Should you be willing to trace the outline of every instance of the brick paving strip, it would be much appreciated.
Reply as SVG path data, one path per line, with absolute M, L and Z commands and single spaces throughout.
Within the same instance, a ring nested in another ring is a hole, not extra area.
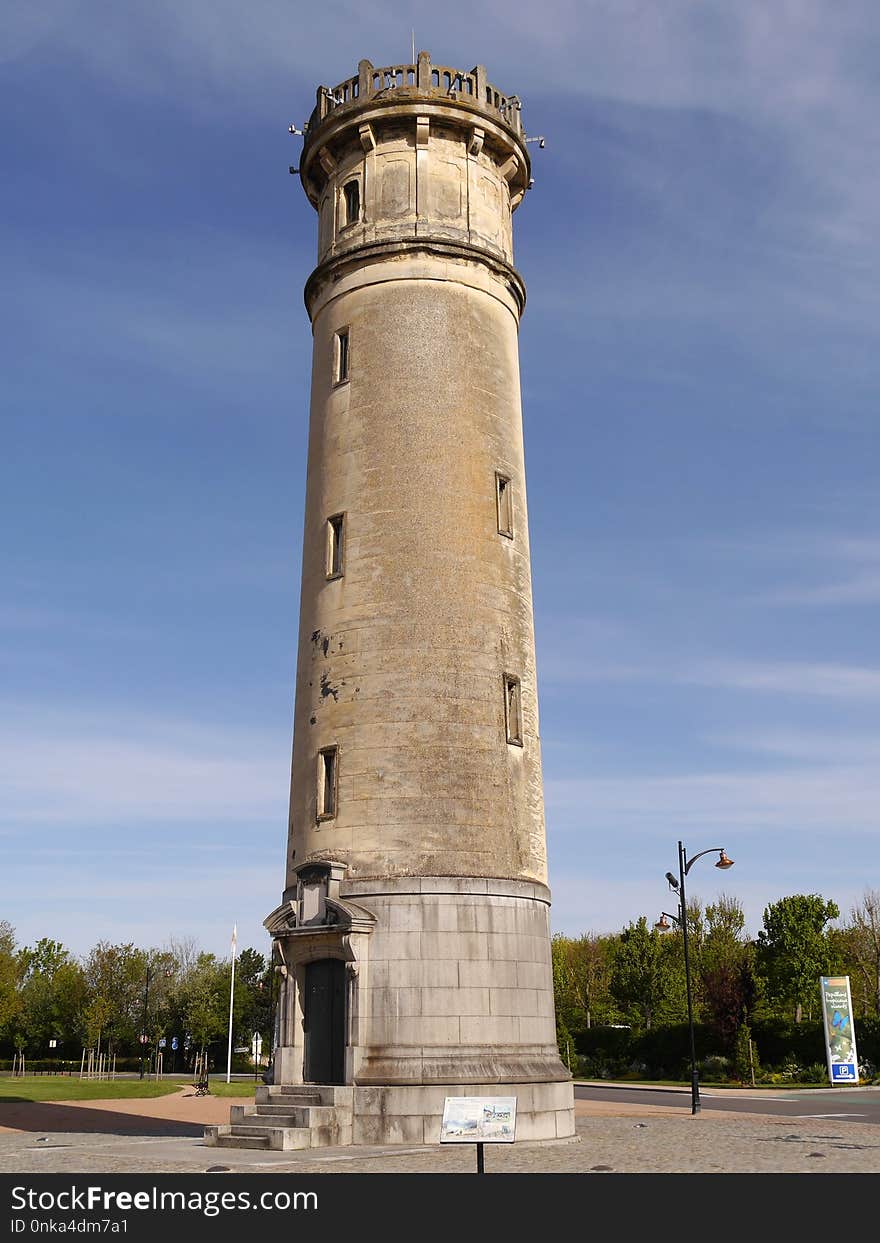
M 244 1103 L 247 1098 L 196 1097 L 190 1085 L 167 1096 L 140 1100 L 0 1103 L 0 1171 L 19 1173 L 202 1173 L 214 1169 L 236 1173 L 314 1174 L 340 1172 L 426 1173 L 473 1172 L 476 1158 L 470 1146 L 331 1148 L 289 1153 L 208 1148 L 201 1140 L 204 1125 L 227 1121 L 230 1103 Z M 782 1172 L 880 1173 L 880 1127 L 837 1119 L 774 1117 L 704 1111 L 694 1119 L 688 1105 L 673 1107 L 576 1100 L 577 1140 L 543 1144 L 492 1145 L 486 1147 L 486 1171 L 492 1173 Z

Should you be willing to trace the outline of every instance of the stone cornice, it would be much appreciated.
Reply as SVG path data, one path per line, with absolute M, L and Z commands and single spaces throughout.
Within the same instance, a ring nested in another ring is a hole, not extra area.
M 310 275 L 304 289 L 304 299 L 307 311 L 312 319 L 315 302 L 327 284 L 337 282 L 349 272 L 364 270 L 371 265 L 398 259 L 408 254 L 422 254 L 442 259 L 480 264 L 501 281 L 511 296 L 521 317 L 526 301 L 526 289 L 523 279 L 516 269 L 502 258 L 481 247 L 466 243 L 458 243 L 434 237 L 396 238 L 392 241 L 366 243 L 348 249 L 324 261 Z

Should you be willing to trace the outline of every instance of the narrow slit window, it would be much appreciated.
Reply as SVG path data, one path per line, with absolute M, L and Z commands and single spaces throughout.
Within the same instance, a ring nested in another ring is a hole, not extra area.
M 358 222 L 360 215 L 360 188 L 358 180 L 351 180 L 343 186 L 345 218 L 344 225 L 350 225 Z
M 505 713 L 506 735 L 508 744 L 523 746 L 522 728 L 521 687 L 520 678 L 505 674 L 504 679 Z
M 334 382 L 338 384 L 347 381 L 349 377 L 349 360 L 350 356 L 349 345 L 349 329 L 342 329 L 335 335 L 335 351 Z
M 512 486 L 510 478 L 496 472 L 496 489 L 497 523 L 498 532 L 509 538 L 513 538 L 513 523 Z
M 341 513 L 332 516 L 327 520 L 326 543 L 326 578 L 331 579 L 341 577 L 343 573 L 344 539 L 345 533 L 345 514 Z
M 318 821 L 332 818 L 336 816 L 337 795 L 338 748 L 334 746 L 321 749 L 318 756 L 317 817 Z

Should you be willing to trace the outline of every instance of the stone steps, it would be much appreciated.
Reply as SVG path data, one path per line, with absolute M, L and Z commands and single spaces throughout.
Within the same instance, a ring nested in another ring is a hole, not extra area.
M 234 1105 L 230 1107 L 230 1123 L 205 1128 L 205 1141 L 208 1146 L 290 1150 L 326 1146 L 344 1145 L 352 1143 L 352 1121 L 353 1093 L 351 1088 L 306 1085 L 257 1088 L 254 1105 Z
M 230 1124 L 247 1123 L 258 1117 L 275 1126 L 306 1127 L 331 1125 L 335 1122 L 350 1121 L 350 1117 L 346 1117 L 346 1111 L 332 1106 L 302 1106 L 296 1105 L 246 1106 L 235 1105 L 230 1107 Z
M 209 1146 L 268 1150 L 270 1146 L 268 1137 L 264 1135 L 244 1136 L 233 1135 L 225 1133 L 219 1133 L 212 1138 L 207 1135 L 208 1131 L 224 1132 L 224 1127 L 206 1127 L 206 1141 Z

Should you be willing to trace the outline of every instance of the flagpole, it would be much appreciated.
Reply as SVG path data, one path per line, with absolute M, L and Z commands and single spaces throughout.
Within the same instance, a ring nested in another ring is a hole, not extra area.
M 227 1075 L 227 1084 L 231 1082 L 231 1070 L 233 1027 L 233 1006 L 235 965 L 237 932 L 237 925 L 234 925 L 233 932 L 231 950 L 231 971 L 229 1017 L 228 1048 Z

